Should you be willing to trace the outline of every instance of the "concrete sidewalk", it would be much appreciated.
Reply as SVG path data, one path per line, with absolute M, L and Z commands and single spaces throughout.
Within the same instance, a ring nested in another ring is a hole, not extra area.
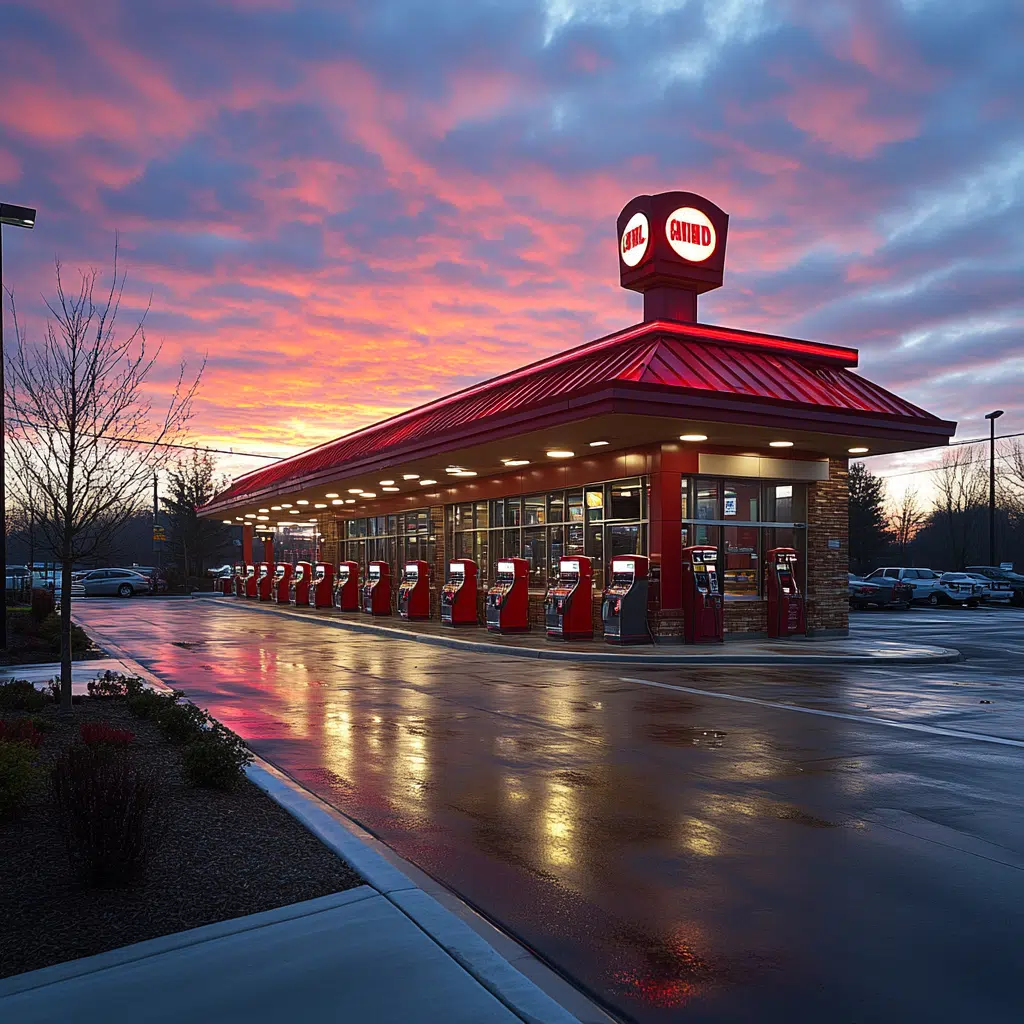
M 931 664 L 960 661 L 960 652 L 950 648 L 886 640 L 789 638 L 784 640 L 756 640 L 703 645 L 652 645 L 632 647 L 612 647 L 599 638 L 589 642 L 557 643 L 548 640 L 541 629 L 527 634 L 501 636 L 471 626 L 456 630 L 434 621 L 409 622 L 398 617 L 376 619 L 357 613 L 279 605 L 221 595 L 196 593 L 192 598 L 235 610 L 240 614 L 263 614 L 283 616 L 356 632 L 475 652 L 509 656 L 618 665 L 806 665 L 836 665 L 888 663 Z
M 51 1024 L 55 1021 L 74 1021 L 78 1024 L 207 1021 L 223 1024 L 301 1024 L 332 1021 L 440 1024 L 516 1024 L 522 1020 L 479 983 L 387 898 L 366 885 L 349 891 L 152 940 L 0 981 L 0 1018 L 8 1024 Z

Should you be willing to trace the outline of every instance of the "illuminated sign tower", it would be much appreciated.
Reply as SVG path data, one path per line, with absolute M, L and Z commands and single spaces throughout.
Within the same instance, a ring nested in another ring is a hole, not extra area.
M 620 280 L 621 286 L 644 294 L 644 321 L 661 320 L 697 322 L 697 294 L 721 287 L 723 280 L 729 215 L 709 200 L 690 192 L 675 191 L 658 194 L 637 196 L 625 205 L 617 220 Z

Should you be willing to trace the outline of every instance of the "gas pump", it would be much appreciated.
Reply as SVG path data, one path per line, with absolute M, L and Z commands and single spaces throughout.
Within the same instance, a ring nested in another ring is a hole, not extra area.
M 234 595 L 236 583 L 236 577 L 233 573 L 219 578 L 217 582 L 220 593 L 226 596 Z
M 290 586 L 294 569 L 290 563 L 277 563 L 275 570 L 272 586 L 272 599 L 275 603 L 288 604 L 290 597 Z
M 682 550 L 684 625 L 684 639 L 688 643 L 724 642 L 723 609 L 716 568 L 717 548 L 709 546 L 691 546 Z
M 359 575 L 359 564 L 353 561 L 343 561 L 338 564 L 334 584 L 334 605 L 341 610 L 356 612 L 360 610 Z
M 593 637 L 593 619 L 592 596 L 593 577 L 590 558 L 585 556 L 559 559 L 558 578 L 548 588 L 545 598 L 545 616 L 548 639 L 565 640 L 588 639 Z
M 485 602 L 486 626 L 489 631 L 503 634 L 527 632 L 530 628 L 529 619 L 529 564 L 526 559 L 515 557 L 498 561 L 495 581 L 488 591 Z
M 605 640 L 612 644 L 643 644 L 652 642 L 647 619 L 649 560 L 646 556 L 614 557 L 611 562 L 611 581 L 603 592 L 602 613 Z
M 398 609 L 401 617 L 410 620 L 422 620 L 430 618 L 429 574 L 429 564 L 425 561 L 418 560 L 408 562 L 404 565 L 403 574 L 398 593 Z
M 332 563 L 316 562 L 308 592 L 308 602 L 310 607 L 319 608 L 328 608 L 333 606 L 333 578 L 334 568 Z
M 245 587 L 246 565 L 243 563 L 238 563 L 234 565 L 234 575 L 233 579 L 234 589 L 234 596 L 239 597 L 244 597 L 245 593 Z
M 785 637 L 806 632 L 805 602 L 796 582 L 797 550 L 790 548 L 775 548 L 768 551 L 766 557 L 767 566 L 768 632 L 769 637 Z
M 361 592 L 362 604 L 362 611 L 368 614 L 376 616 L 385 616 L 391 614 L 391 588 L 390 567 L 389 563 L 378 561 L 369 563 L 367 571 L 367 578 L 363 584 Z
M 289 602 L 298 606 L 309 605 L 309 591 L 312 572 L 312 567 L 311 563 L 304 561 L 297 562 L 289 586 Z
M 442 588 L 440 597 L 441 619 L 443 624 L 454 626 L 467 625 L 477 625 L 477 582 L 478 568 L 476 562 L 470 559 L 458 559 L 450 562 L 448 566 L 448 578 Z
M 244 593 L 247 598 L 257 598 L 257 582 L 259 569 L 262 563 L 255 563 L 246 566 L 246 574 L 244 582 Z
M 276 567 L 274 563 L 270 562 L 259 563 L 259 571 L 257 577 L 257 597 L 259 601 L 264 602 L 272 600 L 272 588 Z

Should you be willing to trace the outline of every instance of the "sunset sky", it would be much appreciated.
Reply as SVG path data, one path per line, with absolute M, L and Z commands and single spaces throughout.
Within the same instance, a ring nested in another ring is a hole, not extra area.
M 127 319 L 152 297 L 148 336 L 163 343 L 166 377 L 180 357 L 209 360 L 193 433 L 195 441 L 283 456 L 444 393 L 640 320 L 642 300 L 617 284 L 615 217 L 634 194 L 680 188 L 703 193 L 731 214 L 725 287 L 701 300 L 701 320 L 858 347 L 865 375 L 960 426 L 961 438 L 986 434 L 985 411 L 1004 408 L 1003 432 L 1024 431 L 1024 6 L 1019 1 L 879 0 L 376 0 L 295 3 L 285 0 L 5 0 L 0 33 L 0 200 L 39 207 L 36 230 L 4 229 L 5 282 L 37 331 L 41 292 L 52 293 L 52 265 L 107 267 L 117 229 L 129 278 Z M 889 459 L 888 471 L 902 474 L 934 458 Z M 233 458 L 223 466 L 234 474 L 266 463 Z

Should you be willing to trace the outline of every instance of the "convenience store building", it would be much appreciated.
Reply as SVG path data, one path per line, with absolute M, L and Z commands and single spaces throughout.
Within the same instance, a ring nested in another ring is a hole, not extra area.
M 435 603 L 449 558 L 474 558 L 484 590 L 498 558 L 517 555 L 531 564 L 531 617 L 540 624 L 544 591 L 559 557 L 583 553 L 593 559 L 597 595 L 612 556 L 644 553 L 652 559 L 651 629 L 658 639 L 670 642 L 682 636 L 682 548 L 696 543 L 717 546 L 727 638 L 766 632 L 763 555 L 774 546 L 797 549 L 799 582 L 806 595 L 808 633 L 840 636 L 847 630 L 848 460 L 853 455 L 892 453 L 946 444 L 955 427 L 857 374 L 857 350 L 697 323 L 697 295 L 722 284 L 728 217 L 715 205 L 691 193 L 673 192 L 631 200 L 618 220 L 620 281 L 644 294 L 644 322 L 501 375 L 238 478 L 204 509 L 204 514 L 243 526 L 245 559 L 250 556 L 253 532 L 304 522 L 316 524 L 322 561 L 389 561 L 396 580 L 406 559 L 430 562 Z

